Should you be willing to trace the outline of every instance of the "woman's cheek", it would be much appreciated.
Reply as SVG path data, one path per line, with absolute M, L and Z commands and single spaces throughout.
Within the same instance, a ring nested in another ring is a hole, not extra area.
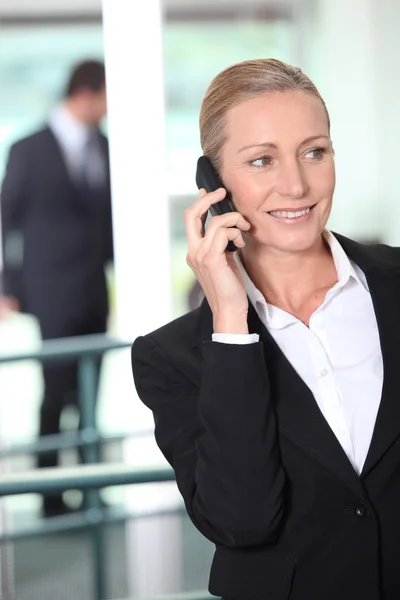
M 237 193 L 232 196 L 234 205 L 237 211 L 244 215 L 254 213 L 260 206 L 264 204 L 265 200 L 265 195 L 258 190 L 254 190 L 250 186 L 246 189 L 244 189 Z

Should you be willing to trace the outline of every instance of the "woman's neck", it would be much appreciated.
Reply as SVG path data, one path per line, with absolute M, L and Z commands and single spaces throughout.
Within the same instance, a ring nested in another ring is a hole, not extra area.
M 293 314 L 297 313 L 308 303 L 314 303 L 321 296 L 325 296 L 327 290 L 331 288 L 337 281 L 337 274 L 330 248 L 321 235 L 313 246 L 305 251 L 293 252 L 285 252 L 264 247 L 245 247 L 241 253 L 242 261 L 250 278 L 269 303 L 282 308 Z

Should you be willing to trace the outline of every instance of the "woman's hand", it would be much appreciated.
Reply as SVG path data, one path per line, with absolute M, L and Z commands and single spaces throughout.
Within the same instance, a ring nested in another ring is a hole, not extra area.
M 245 244 L 242 233 L 250 229 L 250 224 L 238 212 L 232 212 L 217 216 L 211 218 L 206 231 L 205 224 L 207 213 L 211 205 L 221 201 L 226 195 L 226 189 L 221 188 L 208 194 L 205 189 L 200 190 L 199 199 L 189 208 L 185 212 L 184 217 L 188 242 L 187 262 L 196 276 L 205 294 L 213 314 L 214 326 L 214 333 L 248 333 L 247 317 L 248 309 L 248 301 L 242 276 L 235 261 L 233 253 L 225 250 L 229 241 L 233 241 L 237 248 L 243 248 Z

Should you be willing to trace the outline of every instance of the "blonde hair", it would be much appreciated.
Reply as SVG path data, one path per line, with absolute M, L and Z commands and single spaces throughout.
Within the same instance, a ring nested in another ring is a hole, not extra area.
M 212 81 L 207 90 L 202 103 L 200 113 L 200 132 L 202 151 L 209 157 L 218 171 L 221 165 L 221 150 L 226 138 L 225 128 L 226 114 L 230 109 L 242 102 L 269 91 L 282 92 L 290 90 L 300 90 L 312 94 L 321 100 L 327 116 L 329 130 L 330 122 L 329 114 L 324 101 L 314 83 L 298 68 L 276 59 L 257 59 L 237 63 L 223 70 Z

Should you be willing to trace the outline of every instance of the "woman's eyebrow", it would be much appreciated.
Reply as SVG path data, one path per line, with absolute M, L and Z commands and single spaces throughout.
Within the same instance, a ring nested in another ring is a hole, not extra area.
M 248 145 L 241 148 L 238 152 L 239 153 L 240 153 L 245 150 L 253 148 L 262 147 L 268 148 L 277 149 L 278 146 L 274 143 L 270 142 L 263 142 L 261 143 Z M 301 146 L 314 140 L 323 138 L 329 140 L 329 136 L 323 134 L 321 135 L 314 135 L 307 138 L 302 141 L 299 145 L 300 146 Z

